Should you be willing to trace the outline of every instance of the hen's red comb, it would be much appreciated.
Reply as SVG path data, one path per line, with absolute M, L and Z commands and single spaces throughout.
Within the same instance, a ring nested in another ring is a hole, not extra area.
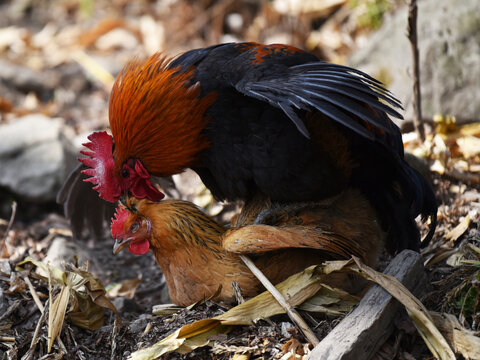
M 114 175 L 114 167 L 115 165 L 113 157 L 113 137 L 105 132 L 95 132 L 88 136 L 88 138 L 91 142 L 82 144 L 93 151 L 82 151 L 80 152 L 90 158 L 83 158 L 77 159 L 90 168 L 82 171 L 83 174 L 91 176 L 83 181 L 92 183 L 96 185 L 93 189 L 99 192 L 99 196 L 107 201 L 114 202 L 118 200 L 121 194 L 121 190 L 120 185 Z
M 124 224 L 130 214 L 128 210 L 127 210 L 121 205 L 119 205 L 116 209 L 115 215 L 112 219 L 111 224 L 111 232 L 112 236 L 114 239 L 121 238 L 124 234 Z

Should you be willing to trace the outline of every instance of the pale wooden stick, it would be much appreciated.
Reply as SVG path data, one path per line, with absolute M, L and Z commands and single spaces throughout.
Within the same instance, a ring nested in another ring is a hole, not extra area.
M 257 278 L 262 284 L 272 295 L 277 301 L 285 310 L 287 314 L 293 322 L 300 330 L 307 340 L 315 346 L 320 343 L 319 341 L 313 332 L 300 315 L 288 302 L 284 297 L 275 287 L 246 255 L 239 255 L 239 256 L 245 264 L 250 270 Z
M 35 303 L 40 311 L 41 312 L 43 313 L 44 311 L 44 307 L 39 298 L 37 293 L 32 284 L 28 276 L 23 277 L 23 278 L 25 282 L 28 286 Z
M 16 340 L 16 338 L 14 337 L 4 336 L 0 336 L 0 341 L 7 342 L 15 342 Z
M 113 360 L 117 358 L 117 357 L 115 354 L 117 345 L 117 341 L 118 327 L 117 318 L 115 318 L 114 323 L 112 330 L 111 341 L 111 360 Z
M 3 252 L 4 247 L 6 246 L 6 242 L 8 235 L 9 232 L 13 224 L 13 222 L 15 218 L 17 207 L 17 203 L 14 201 L 12 204 L 12 211 L 11 216 L 6 229 L 5 232 L 4 236 L 3 241 L 0 248 L 0 254 L 4 253 Z
M 38 336 L 41 328 L 44 322 L 46 315 L 47 311 L 41 310 L 41 315 L 38 321 L 32 338 L 30 347 L 29 349 L 21 359 L 22 360 L 29 360 L 33 358 L 34 351 L 37 343 L 38 341 Z

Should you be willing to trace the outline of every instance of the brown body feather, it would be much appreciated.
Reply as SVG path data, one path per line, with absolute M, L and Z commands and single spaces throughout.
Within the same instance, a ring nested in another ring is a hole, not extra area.
M 277 208 L 282 214 L 275 225 L 250 225 L 228 229 L 219 224 L 190 202 L 176 200 L 168 200 L 156 203 L 143 199 L 128 198 L 127 207 L 132 210 L 123 227 L 128 230 L 132 224 L 144 218 L 152 223 L 149 239 L 153 253 L 166 278 L 172 301 L 183 306 L 213 295 L 222 286 L 217 299 L 228 303 L 233 301 L 232 281 L 237 281 L 245 297 L 253 296 L 264 290 L 259 282 L 238 257 L 239 253 L 248 254 L 271 282 L 275 284 L 313 264 L 318 264 L 329 259 L 348 259 L 351 254 L 359 256 L 370 265 L 374 265 L 383 243 L 383 234 L 376 220 L 375 214 L 366 200 L 358 191 L 350 190 L 334 198 L 320 203 L 307 203 Z M 358 290 L 357 280 L 331 277 L 334 284 L 348 290 Z M 258 202 L 252 202 L 245 207 L 244 213 L 252 209 L 258 212 Z M 147 234 L 139 230 L 136 234 Z

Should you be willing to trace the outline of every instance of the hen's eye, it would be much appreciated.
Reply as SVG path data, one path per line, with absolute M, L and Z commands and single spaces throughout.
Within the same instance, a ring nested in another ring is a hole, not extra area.
M 136 223 L 132 224 L 130 228 L 130 232 L 134 233 L 138 231 L 140 227 L 139 223 L 137 221 Z
M 128 170 L 127 169 L 123 169 L 121 173 L 122 177 L 126 178 L 129 177 L 129 173 L 130 174 Z

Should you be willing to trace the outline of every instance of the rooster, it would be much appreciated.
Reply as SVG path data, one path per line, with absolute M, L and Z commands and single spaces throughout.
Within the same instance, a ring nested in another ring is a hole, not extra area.
M 231 228 L 227 229 L 190 202 L 170 199 L 158 202 L 127 197 L 125 204 L 118 207 L 111 225 L 112 236 L 116 239 L 113 252 L 117 253 L 127 247 L 132 254 L 143 255 L 151 249 L 166 279 L 171 299 L 174 303 L 185 306 L 214 295 L 217 300 L 230 303 L 235 299 L 231 281 L 236 281 L 246 297 L 254 296 L 263 290 L 261 284 L 236 254 L 248 254 L 271 282 L 275 284 L 313 264 L 319 264 L 328 259 L 348 259 L 352 254 L 358 256 L 369 265 L 374 266 L 379 252 L 383 248 L 384 232 L 380 229 L 375 212 L 367 199 L 357 189 L 349 189 L 336 196 L 316 203 L 305 203 L 294 211 L 289 207 L 273 225 L 243 225 L 240 220 L 249 218 L 249 207 L 245 208 Z M 358 281 L 344 276 L 331 274 L 324 282 L 354 292 L 360 290 Z M 264 205 L 250 203 L 251 208 Z
M 427 240 L 431 238 L 435 229 L 437 207 L 434 193 L 423 177 L 405 162 L 401 132 L 388 116 L 402 118 L 395 108 L 401 108 L 400 104 L 379 82 L 363 72 L 344 66 L 323 62 L 311 54 L 287 45 L 264 45 L 252 42 L 223 44 L 189 51 L 173 59 L 157 53 L 144 62 L 133 61 L 124 68 L 117 78 L 110 95 L 109 120 L 113 137 L 105 132 L 92 133 L 86 146 L 92 151 L 84 151 L 83 172 L 102 198 L 115 203 L 124 193 L 158 202 L 164 195 L 151 183 L 151 176 L 167 177 L 191 167 L 218 200 L 249 200 L 260 195 L 267 201 L 280 204 L 317 201 L 334 196 L 351 187 L 360 190 L 377 211 L 382 228 L 388 233 L 388 248 L 392 253 L 405 248 L 419 250 L 420 238 L 415 219 L 420 213 L 424 222 L 430 217 L 430 229 Z M 85 198 L 71 194 L 78 186 L 71 182 L 63 189 L 60 199 L 70 208 L 68 199 Z M 257 222 L 277 216 L 273 214 L 262 214 Z

